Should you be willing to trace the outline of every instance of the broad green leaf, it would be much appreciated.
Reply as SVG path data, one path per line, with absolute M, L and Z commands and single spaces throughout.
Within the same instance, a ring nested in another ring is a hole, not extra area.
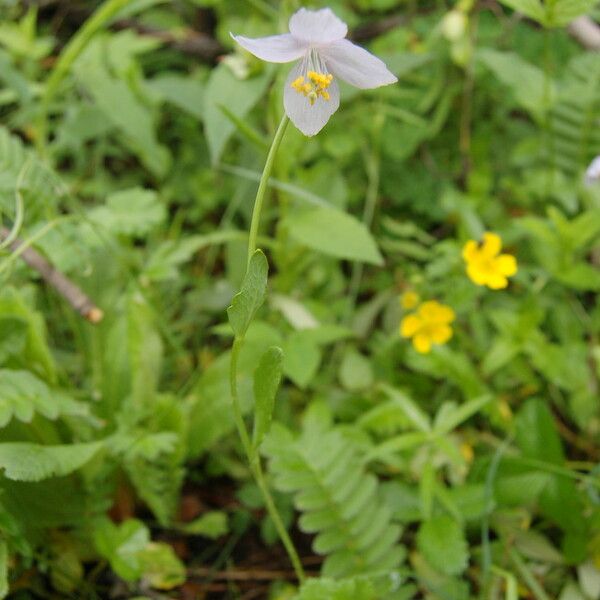
M 227 310 L 227 312 L 231 326 L 237 338 L 243 338 L 258 309 L 262 306 L 266 296 L 266 292 L 268 272 L 268 263 L 264 254 L 261 250 L 257 250 L 254 254 L 251 259 L 239 293 L 234 296 L 231 306 Z
M 107 198 L 106 205 L 95 208 L 90 213 L 91 219 L 113 233 L 134 236 L 143 236 L 165 221 L 166 215 L 166 210 L 155 191 L 136 187 L 113 193 Z
M 191 79 L 187 76 L 182 76 L 174 74 L 164 74 L 148 82 L 149 87 L 156 92 L 162 100 L 170 103 L 185 111 L 200 120 L 203 116 L 204 105 L 205 85 L 199 81 Z
M 140 158 L 146 168 L 158 177 L 164 176 L 169 167 L 171 160 L 168 150 L 158 142 L 155 130 L 155 118 L 147 103 L 141 101 L 128 80 L 119 78 L 110 73 L 107 67 L 104 55 L 105 51 L 106 36 L 93 41 L 75 63 L 74 70 L 77 78 L 91 96 L 98 108 L 102 111 L 104 118 L 116 128 L 122 137 L 125 144 L 131 148 Z
M 143 573 L 143 568 L 140 555 L 147 547 L 150 542 L 150 534 L 144 523 L 136 519 L 129 519 L 118 525 L 114 524 L 106 517 L 94 523 L 93 534 L 94 543 L 98 553 L 109 562 L 112 568 L 118 576 L 127 581 L 134 581 L 140 578 Z
M 552 414 L 547 406 L 542 400 L 532 399 L 527 402 L 519 412 L 516 418 L 516 441 L 524 456 L 559 466 L 564 465 L 564 453 L 561 441 L 556 429 Z M 545 486 L 540 496 L 540 507 L 543 513 L 553 520 L 565 530 L 581 531 L 584 525 L 581 500 L 572 480 L 558 475 L 549 475 Z
M 505 5 L 512 9 L 517 11 L 537 21 L 541 24 L 543 24 L 545 20 L 546 12 L 541 0 L 499 0 Z
M 478 51 L 478 60 L 489 68 L 499 80 L 511 90 L 517 102 L 535 116 L 541 116 L 557 96 L 554 82 L 547 82 L 542 70 L 536 66 L 526 61 L 517 54 L 512 52 L 503 52 L 488 48 Z
M 464 533 L 460 525 L 449 516 L 443 515 L 424 522 L 419 529 L 417 536 L 417 545 L 427 561 L 437 570 L 448 575 L 458 575 L 466 569 L 469 557 L 468 546 Z
M 172 546 L 166 543 L 160 542 L 150 542 L 146 546 L 139 554 L 140 565 L 144 579 L 148 582 L 151 587 L 160 590 L 171 590 L 176 587 L 181 586 L 186 580 L 186 568 L 177 556 Z
M 382 265 L 383 260 L 376 243 L 366 226 L 351 215 L 337 209 L 322 207 L 314 207 L 300 210 L 292 213 L 284 221 L 291 237 L 300 243 L 312 249 L 337 258 Z
M 79 469 L 95 456 L 104 446 L 103 442 L 84 443 L 49 446 L 23 442 L 0 443 L 0 469 L 4 469 L 4 476 L 12 480 L 34 482 L 53 477 L 65 476 Z
M 283 347 L 284 355 L 283 369 L 286 376 L 290 378 L 297 386 L 303 389 L 308 386 L 316 374 L 322 358 L 322 353 L 319 347 L 313 340 L 310 334 L 311 330 L 300 330 L 292 333 L 286 340 Z
M 229 530 L 226 513 L 221 511 L 210 511 L 205 513 L 200 517 L 191 522 L 184 525 L 182 529 L 186 534 L 202 536 L 214 540 L 226 534 Z
M 271 78 L 271 70 L 267 68 L 260 74 L 245 80 L 238 79 L 226 64 L 221 63 L 217 68 L 213 69 L 206 88 L 204 106 L 204 115 L 205 131 L 211 157 L 213 163 L 217 163 L 220 159 L 225 146 L 235 131 L 235 125 L 223 112 L 219 106 L 224 105 L 230 113 L 239 119 L 243 119 L 254 105 L 264 96 L 266 101 L 266 90 Z
M 278 347 L 270 347 L 262 357 L 254 374 L 254 388 L 255 406 L 253 440 L 253 444 L 255 448 L 259 447 L 270 428 L 275 401 L 276 394 L 280 384 L 283 366 L 283 351 Z
M 551 8 L 550 5 L 547 10 L 547 24 L 552 27 L 562 27 L 567 25 L 575 19 L 591 12 L 598 4 L 597 0 L 556 0 Z
M 370 362 L 365 356 L 353 350 L 344 355 L 339 371 L 339 377 L 340 381 L 345 388 L 350 391 L 358 391 L 367 389 L 373 384 L 374 378 L 373 370 Z

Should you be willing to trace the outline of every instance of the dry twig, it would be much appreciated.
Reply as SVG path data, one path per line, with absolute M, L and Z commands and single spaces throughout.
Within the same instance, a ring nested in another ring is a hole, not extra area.
M 23 261 L 39 273 L 46 283 L 52 287 L 82 316 L 92 324 L 97 324 L 104 318 L 104 312 L 73 282 L 61 272 L 55 268 L 51 263 L 34 249 L 30 247 L 23 247 L 23 241 L 17 238 L 9 246 L 12 251 L 18 252 Z M 0 232 L 0 240 L 6 240 L 11 233 L 7 228 L 1 227 Z

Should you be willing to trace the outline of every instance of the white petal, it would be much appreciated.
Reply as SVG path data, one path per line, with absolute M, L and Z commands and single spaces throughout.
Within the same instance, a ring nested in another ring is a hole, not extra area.
M 314 136 L 325 126 L 331 117 L 338 109 L 340 102 L 339 88 L 334 80 L 327 90 L 331 96 L 329 102 L 320 97 L 311 105 L 308 98 L 294 90 L 290 85 L 300 76 L 306 75 L 306 63 L 302 60 L 291 71 L 286 82 L 284 93 L 284 105 L 286 113 L 297 128 L 306 136 Z
M 347 25 L 342 21 L 328 8 L 316 11 L 312 11 L 302 8 L 291 17 L 289 23 L 289 29 L 291 34 L 298 39 L 308 43 L 319 44 L 326 44 L 334 41 L 343 39 L 347 35 L 348 29 Z
M 597 156 L 592 162 L 588 168 L 586 172 L 585 181 L 588 186 L 592 185 L 600 180 L 600 156 Z
M 396 76 L 392 74 L 381 60 L 366 50 L 346 40 L 340 40 L 318 50 L 325 61 L 329 70 L 336 76 L 359 89 L 370 89 L 395 83 L 398 81 Z
M 233 39 L 244 48 L 255 56 L 264 61 L 276 63 L 284 63 L 291 62 L 298 59 L 304 55 L 307 50 L 307 46 L 290 34 L 277 35 L 261 38 L 249 38 L 230 34 Z

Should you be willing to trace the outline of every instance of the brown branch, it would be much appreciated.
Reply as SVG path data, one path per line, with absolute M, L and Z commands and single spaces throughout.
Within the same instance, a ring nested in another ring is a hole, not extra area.
M 61 272 L 54 268 L 52 264 L 33 248 L 23 246 L 23 241 L 18 238 L 9 245 L 11 250 L 18 252 L 23 261 L 39 273 L 46 283 L 55 289 L 78 313 L 92 324 L 96 324 L 103 320 L 104 314 L 84 292 Z M 0 230 L 0 240 L 6 240 L 11 232 L 3 226 Z
M 179 34 L 149 26 L 141 23 L 134 19 L 122 19 L 114 24 L 115 28 L 120 30 L 127 29 L 131 29 L 139 34 L 157 39 L 184 53 L 210 61 L 214 61 L 219 55 L 226 52 L 225 48 L 216 40 L 208 35 L 188 28 L 183 33 Z

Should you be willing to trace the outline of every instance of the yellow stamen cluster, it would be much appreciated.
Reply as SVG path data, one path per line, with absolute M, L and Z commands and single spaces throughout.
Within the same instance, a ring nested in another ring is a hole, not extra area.
M 302 76 L 299 77 L 291 83 L 291 87 L 297 92 L 305 96 L 309 101 L 311 106 L 315 104 L 316 100 L 320 97 L 326 101 L 330 101 L 330 95 L 327 90 L 330 86 L 333 80 L 333 75 L 309 71 L 306 77 Z

